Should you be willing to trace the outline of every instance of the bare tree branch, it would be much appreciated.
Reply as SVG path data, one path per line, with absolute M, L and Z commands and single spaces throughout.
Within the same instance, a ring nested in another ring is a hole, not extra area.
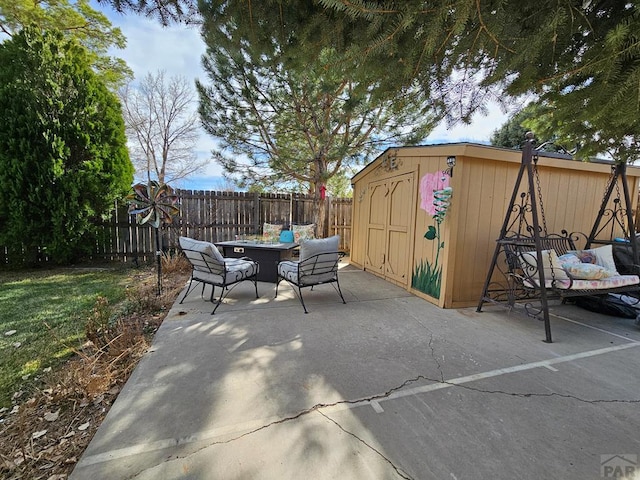
M 157 180 L 161 183 L 168 183 L 200 173 L 204 170 L 208 160 L 198 160 L 195 151 L 195 146 L 198 139 L 199 119 L 197 113 L 196 95 L 186 78 L 178 76 L 166 79 L 164 71 L 159 71 L 154 74 L 148 73 L 136 87 L 130 84 L 120 90 L 120 94 L 132 161 L 138 174 L 144 174 L 148 180 Z

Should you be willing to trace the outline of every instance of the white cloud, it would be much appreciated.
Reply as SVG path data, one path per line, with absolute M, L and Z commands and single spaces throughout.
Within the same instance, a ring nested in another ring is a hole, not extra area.
M 487 114 L 483 115 L 480 111 L 472 117 L 472 121 L 469 125 L 460 123 L 449 128 L 444 122 L 434 129 L 428 137 L 428 141 L 436 143 L 451 142 L 461 142 L 488 143 L 490 138 L 494 131 L 502 126 L 507 120 L 510 114 L 503 111 L 498 104 L 494 102 L 487 105 Z
M 178 75 L 195 79 L 204 79 L 204 72 L 201 67 L 201 57 L 205 52 L 205 46 L 197 27 L 177 26 L 162 27 L 157 21 L 148 19 L 134 14 L 121 15 L 116 13 L 107 13 L 114 26 L 119 27 L 127 39 L 127 47 L 123 50 L 115 50 L 113 54 L 123 58 L 134 72 L 135 78 L 140 78 L 147 73 L 159 70 L 165 70 L 170 77 Z

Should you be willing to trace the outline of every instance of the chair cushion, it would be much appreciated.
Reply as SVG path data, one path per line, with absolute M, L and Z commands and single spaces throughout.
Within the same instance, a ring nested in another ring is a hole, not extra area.
M 280 276 L 300 286 L 318 284 L 316 283 L 328 282 L 335 279 L 337 275 L 336 269 L 338 258 L 339 236 L 337 235 L 323 239 L 313 239 L 305 241 L 301 244 L 299 262 L 285 261 L 279 263 L 278 270 Z M 322 255 L 321 257 L 310 260 L 309 259 L 318 255 Z
M 289 281 L 294 282 L 292 283 L 297 283 L 298 279 L 298 262 L 290 261 L 281 261 L 278 265 L 278 275 Z
M 334 236 L 322 239 L 315 239 L 307 240 L 301 244 L 300 251 L 300 262 L 312 256 L 323 253 L 332 252 L 338 252 L 340 235 L 334 235 Z
M 258 270 L 258 264 L 252 261 L 232 258 L 225 258 L 224 262 L 226 270 L 226 279 L 221 275 L 203 271 L 194 270 L 193 275 L 194 279 L 217 285 L 229 285 L 246 279 L 256 274 Z
M 180 246 L 184 249 L 192 250 L 204 253 L 212 257 L 216 260 L 222 263 L 225 259 L 214 244 L 207 242 L 193 239 L 186 237 L 181 236 L 179 239 Z
M 283 261 L 278 264 L 278 275 L 288 281 L 299 286 L 307 286 L 335 280 L 338 273 L 334 270 L 329 270 L 330 263 L 322 263 L 323 267 L 314 271 L 320 273 L 313 273 L 314 264 L 305 267 L 304 263 L 292 261 Z

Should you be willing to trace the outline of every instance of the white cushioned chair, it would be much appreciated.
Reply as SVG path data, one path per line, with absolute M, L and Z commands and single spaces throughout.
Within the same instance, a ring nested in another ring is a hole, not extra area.
M 301 243 L 299 261 L 283 261 L 278 264 L 278 278 L 276 286 L 276 294 L 277 298 L 279 284 L 283 279 L 292 285 L 303 307 L 305 313 L 308 313 L 302 294 L 302 288 L 331 283 L 344 303 L 346 303 L 340 288 L 338 277 L 338 269 L 339 259 L 345 256 L 344 252 L 338 251 L 339 243 L 339 235 L 327 238 L 307 240 Z
M 192 266 L 192 273 L 188 288 L 180 302 L 181 304 L 198 282 L 202 283 L 203 289 L 202 294 L 204 294 L 205 285 L 208 284 L 212 286 L 210 301 L 216 304 L 211 314 L 213 315 L 218 307 L 231 290 L 229 287 L 246 280 L 252 281 L 255 287 L 256 297 L 258 299 L 257 280 L 257 274 L 259 270 L 258 263 L 250 259 L 224 258 L 214 244 L 185 237 L 180 237 L 179 242 L 182 250 Z M 220 297 L 214 302 L 215 287 L 221 287 Z

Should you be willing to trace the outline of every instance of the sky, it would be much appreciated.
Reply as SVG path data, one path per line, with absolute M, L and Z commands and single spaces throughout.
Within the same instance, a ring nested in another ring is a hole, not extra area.
M 123 15 L 107 10 L 107 5 L 93 6 L 107 15 L 114 26 L 119 27 L 127 39 L 127 49 L 112 51 L 112 55 L 124 59 L 134 73 L 136 79 L 140 79 L 148 73 L 154 73 L 159 70 L 164 70 L 169 77 L 179 75 L 193 80 L 198 79 L 207 84 L 207 79 L 201 65 L 201 58 L 205 51 L 205 46 L 196 27 L 179 26 L 163 27 L 157 22 L 131 13 Z M 449 128 L 443 123 L 433 130 L 425 143 L 473 142 L 478 143 L 487 143 L 493 131 L 501 126 L 508 119 L 508 114 L 501 111 L 497 105 L 489 105 L 487 116 L 477 114 L 470 125 L 459 125 Z M 204 174 L 175 186 L 181 188 L 198 190 L 221 189 L 223 184 L 220 178 L 222 172 L 220 166 L 211 161 Z M 214 145 L 214 139 L 202 131 L 196 147 L 198 158 L 205 159 L 210 158 L 210 152 Z

